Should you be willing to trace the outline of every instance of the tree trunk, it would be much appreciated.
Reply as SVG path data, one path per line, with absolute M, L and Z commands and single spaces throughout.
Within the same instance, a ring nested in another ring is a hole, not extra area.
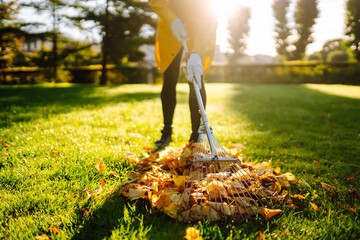
M 104 30 L 104 34 L 102 42 L 102 74 L 100 80 L 100 84 L 102 85 L 106 84 L 107 80 L 107 68 L 106 70 L 107 65 L 108 53 L 107 54 L 108 48 L 108 28 L 109 30 L 108 21 L 108 17 L 109 13 L 108 8 L 109 4 L 109 0 L 106 0 L 105 19 Z

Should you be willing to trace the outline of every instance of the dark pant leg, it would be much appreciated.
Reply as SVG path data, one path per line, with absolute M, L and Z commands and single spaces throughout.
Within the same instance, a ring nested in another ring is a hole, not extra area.
M 189 82 L 190 89 L 189 100 L 189 104 L 191 117 L 192 129 L 192 138 L 195 136 L 195 138 L 197 138 L 199 126 L 200 126 L 200 120 L 201 116 L 199 112 L 199 106 L 197 100 L 195 91 L 194 86 L 192 82 Z M 205 108 L 206 104 L 206 92 L 203 77 L 202 78 L 202 87 L 200 90 L 200 92 L 204 106 Z M 191 139 L 194 140 L 196 140 L 195 139 Z
M 172 130 L 172 126 L 173 118 L 174 113 L 176 104 L 176 86 L 178 81 L 181 59 L 183 50 L 181 49 L 164 73 L 163 76 L 163 85 L 161 93 L 161 97 L 162 107 L 163 112 L 164 126 L 163 133 L 167 134 L 171 134 Z

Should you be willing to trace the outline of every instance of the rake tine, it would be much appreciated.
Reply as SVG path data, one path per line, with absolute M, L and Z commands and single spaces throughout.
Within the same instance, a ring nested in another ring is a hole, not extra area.
M 242 199 L 242 198 L 238 192 L 239 199 L 243 205 L 249 217 L 251 216 L 247 208 Z M 249 206 L 250 206 L 254 214 L 256 215 L 256 213 L 252 207 L 251 207 L 252 205 L 249 201 L 245 195 L 245 199 Z M 226 166 L 230 166 L 231 168 L 231 163 L 227 162 L 226 163 L 225 162 Z M 246 189 L 246 187 L 242 184 L 240 180 L 237 181 Z M 236 188 L 233 183 L 232 183 L 234 187 L 235 190 Z M 233 174 L 236 175 L 236 172 Z
M 216 163 L 217 171 L 219 174 L 220 172 L 221 183 L 224 189 L 225 189 L 225 187 L 222 181 L 225 180 L 225 176 L 223 180 L 223 176 L 222 176 L 219 168 L 217 164 Z M 228 205 L 228 206 L 230 210 L 231 216 L 234 217 L 233 211 L 231 209 L 230 203 L 228 198 L 226 198 Z M 223 205 L 223 210 L 225 213 L 224 207 Z

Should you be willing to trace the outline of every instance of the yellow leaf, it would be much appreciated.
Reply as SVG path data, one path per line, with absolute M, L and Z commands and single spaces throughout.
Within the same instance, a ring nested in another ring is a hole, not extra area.
M 38 240 L 49 240 L 49 237 L 45 234 L 41 234 L 43 235 L 37 236 L 33 239 Z
M 278 175 L 280 176 L 275 176 L 276 180 L 278 181 L 282 188 L 283 187 L 290 187 L 290 184 L 288 178 L 284 175 Z
M 180 203 L 170 203 L 169 205 L 164 207 L 164 212 L 171 217 L 175 219 L 177 219 L 178 215 L 178 212 L 180 207 Z
M 175 182 L 176 187 L 185 186 L 185 182 L 187 177 L 185 176 L 173 176 L 174 184 Z
M 103 173 L 106 172 L 106 168 L 102 158 L 101 158 L 99 163 L 96 164 L 95 167 L 99 173 Z
M 267 220 L 273 217 L 279 213 L 283 211 L 279 209 L 270 209 L 262 207 L 261 210 L 262 215 L 266 218 L 264 219 Z
M 298 194 L 293 195 L 291 194 L 288 195 L 292 198 L 299 199 L 305 199 L 306 197 L 302 195 Z
M 200 231 L 197 229 L 193 227 L 188 227 L 186 230 L 186 234 L 185 239 L 188 240 L 202 240 L 202 237 L 199 237 Z
M 317 205 L 314 204 L 310 202 L 310 204 L 313 209 L 313 210 L 317 212 L 318 210 L 318 209 Z
M 320 182 L 321 186 L 325 189 L 329 191 L 330 191 L 337 188 L 335 188 L 335 187 L 330 185 L 326 183 Z

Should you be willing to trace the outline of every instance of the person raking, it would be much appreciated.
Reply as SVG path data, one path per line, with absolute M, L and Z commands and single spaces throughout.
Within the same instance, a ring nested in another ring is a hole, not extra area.
M 182 45 L 182 40 L 186 40 L 191 54 L 188 60 L 187 67 L 187 78 L 190 82 L 194 77 L 200 87 L 200 91 L 205 106 L 206 102 L 206 93 L 204 85 L 203 75 L 208 69 L 214 54 L 216 42 L 216 36 L 217 20 L 210 8 L 210 4 L 209 0 L 149 0 L 150 5 L 155 13 L 159 16 L 155 46 L 155 56 L 158 67 L 163 74 L 163 84 L 161 94 L 161 99 L 164 125 L 161 134 L 161 138 L 155 142 L 156 146 L 162 148 L 168 145 L 171 140 L 173 129 L 173 119 L 176 103 L 176 86 L 178 81 L 183 50 Z M 196 142 L 198 138 L 198 129 L 200 125 L 200 115 L 193 84 L 189 82 L 190 89 L 189 100 L 189 104 L 192 130 L 189 142 Z

